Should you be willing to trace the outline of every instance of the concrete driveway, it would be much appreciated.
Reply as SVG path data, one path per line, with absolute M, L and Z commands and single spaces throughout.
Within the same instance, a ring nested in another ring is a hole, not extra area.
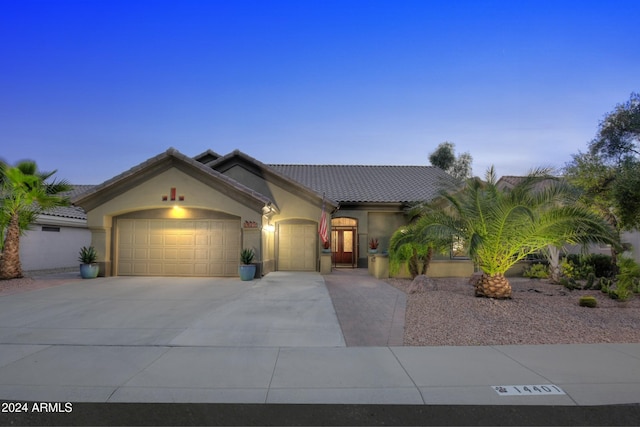
M 243 282 L 236 278 L 113 277 L 79 281 L 60 286 L 0 298 L 0 344 L 65 345 L 187 346 L 294 347 L 344 347 L 345 343 L 333 306 L 322 277 L 317 273 L 274 272 L 259 280 Z

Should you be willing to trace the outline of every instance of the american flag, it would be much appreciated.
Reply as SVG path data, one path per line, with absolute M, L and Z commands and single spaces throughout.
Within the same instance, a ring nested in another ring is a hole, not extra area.
M 318 233 L 323 243 L 326 243 L 328 240 L 327 217 L 326 219 L 325 203 L 324 196 L 323 198 L 322 211 L 320 220 L 319 225 Z

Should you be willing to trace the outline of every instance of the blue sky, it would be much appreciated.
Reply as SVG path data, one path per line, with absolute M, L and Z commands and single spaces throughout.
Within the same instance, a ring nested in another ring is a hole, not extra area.
M 79 184 L 97 184 L 173 146 L 191 157 L 209 148 L 223 155 L 237 148 L 266 163 L 399 164 L 429 164 L 428 156 L 442 141 L 453 141 L 457 152 L 470 151 L 476 176 L 493 163 L 499 175 L 522 174 L 536 166 L 563 166 L 594 137 L 601 117 L 640 89 L 640 34 L 637 27 L 640 2 L 634 1 L 349 1 L 239 1 L 16 1 L 0 0 L 0 157 L 12 163 L 24 158 L 35 159 L 43 170 L 58 169 L 58 176 Z

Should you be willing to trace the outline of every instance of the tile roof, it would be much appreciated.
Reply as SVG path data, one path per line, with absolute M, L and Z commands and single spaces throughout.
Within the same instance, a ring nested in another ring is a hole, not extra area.
M 453 178 L 442 170 L 432 166 L 388 166 L 366 165 L 296 165 L 275 164 L 267 166 L 320 193 L 325 193 L 328 198 L 342 203 L 355 202 L 403 203 L 430 200 L 437 196 L 440 190 L 454 184 Z
M 315 188 L 311 187 L 287 174 L 281 172 L 277 169 L 263 163 L 251 156 L 238 150 L 234 150 L 234 151 L 212 162 L 207 163 L 208 166 L 214 169 L 219 170 L 223 173 L 225 164 L 233 161 L 234 160 L 240 160 L 256 166 L 262 173 L 266 173 L 277 180 L 281 180 L 284 182 L 297 188 L 298 194 L 301 192 L 307 192 L 320 199 L 322 195 L 322 192 L 318 192 Z M 338 206 L 338 202 L 326 194 L 325 195 L 325 200 L 328 205 Z
M 328 199 L 341 203 L 403 203 L 430 200 L 437 196 L 440 190 L 454 184 L 453 178 L 439 168 L 431 166 L 355 165 L 318 165 L 278 164 L 264 165 L 256 160 L 247 156 L 251 160 L 270 169 L 275 173 L 309 188 L 319 194 L 324 194 Z M 83 195 L 89 195 L 114 182 L 126 178 L 149 163 L 168 154 L 185 158 L 172 148 L 165 152 L 99 185 L 74 185 L 73 190 L 65 194 L 72 200 L 78 200 Z M 69 218 L 86 219 L 86 214 L 82 208 L 74 206 L 51 209 L 44 214 Z M 190 163 L 216 173 L 194 159 L 188 159 Z M 224 175 L 217 175 L 223 179 L 232 180 Z M 202 155 L 214 153 L 207 151 Z M 241 186 L 234 181 L 235 185 Z
M 50 209 L 42 213 L 45 215 L 68 218 L 86 220 L 86 213 L 82 208 L 74 206 L 69 206 L 65 207 L 58 207 Z M 73 199 L 79 195 L 95 187 L 95 185 L 73 185 L 73 189 L 70 191 L 62 193 L 62 195 L 68 197 L 69 199 Z
M 526 177 L 524 176 L 514 176 L 508 175 L 506 176 L 502 176 L 497 182 L 497 186 L 501 188 L 507 188 L 511 189 L 521 183 Z M 549 178 L 540 180 L 534 184 L 533 189 L 537 191 L 541 191 L 547 188 L 551 183 L 556 182 L 562 178 L 558 177 L 551 177 Z

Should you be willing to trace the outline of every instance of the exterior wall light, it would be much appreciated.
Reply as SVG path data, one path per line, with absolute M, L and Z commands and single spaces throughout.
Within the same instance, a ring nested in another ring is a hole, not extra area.
M 263 230 L 267 231 L 268 232 L 274 232 L 275 230 L 275 226 L 272 224 L 267 224 L 263 226 Z

